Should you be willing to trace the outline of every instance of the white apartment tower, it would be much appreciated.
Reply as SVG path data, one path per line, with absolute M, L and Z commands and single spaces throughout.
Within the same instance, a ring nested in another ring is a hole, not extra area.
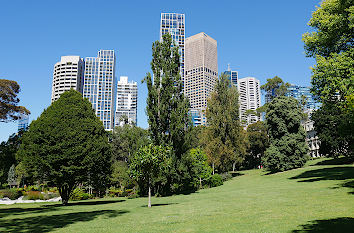
M 57 101 L 62 93 L 71 89 L 77 90 L 78 92 L 82 93 L 83 83 L 84 78 L 83 77 L 84 63 L 83 59 L 78 56 L 62 56 L 60 61 L 55 64 L 54 67 L 53 76 L 52 89 L 51 102 Z
M 181 79 L 183 83 L 184 74 L 185 54 L 185 16 L 184 14 L 174 13 L 161 13 L 160 28 L 160 41 L 162 41 L 162 36 L 165 34 L 169 33 L 172 37 L 172 41 L 178 46 L 180 58 L 180 67 Z
M 97 57 L 89 57 L 85 58 L 84 84 L 83 93 L 83 97 L 88 99 L 92 104 L 93 110 L 94 108 L 96 114 L 100 119 L 103 123 L 105 130 L 112 130 L 114 126 L 115 100 L 115 89 L 116 85 L 115 72 L 115 55 L 114 50 L 100 50 Z
M 115 122 L 115 126 L 120 126 L 124 124 L 125 123 L 120 121 L 120 120 L 123 115 L 127 116 L 129 124 L 136 124 L 137 122 L 137 99 L 138 95 L 137 82 L 128 82 L 128 77 L 124 76 L 120 76 L 120 81 L 118 81 L 117 86 L 117 98 L 116 103 Z
M 247 110 L 255 110 L 260 107 L 261 103 L 260 86 L 260 81 L 257 79 L 253 77 L 247 77 L 238 80 L 239 101 L 240 105 L 240 117 L 241 123 L 245 126 L 247 126 L 260 120 L 258 116 L 252 114 L 247 116 L 246 114 L 245 114 Z
M 213 91 L 218 78 L 217 51 L 217 41 L 212 38 L 203 32 L 187 38 L 185 44 L 185 67 L 184 90 L 184 94 L 189 98 L 191 107 L 194 113 L 197 109 L 202 117 L 202 113 L 206 108 L 208 99 Z M 205 124 L 205 120 L 202 119 L 201 124 Z M 197 122 L 193 122 L 195 126 Z

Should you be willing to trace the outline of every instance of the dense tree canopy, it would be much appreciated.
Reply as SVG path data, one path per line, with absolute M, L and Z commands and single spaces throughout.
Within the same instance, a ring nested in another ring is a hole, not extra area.
M 18 155 L 37 180 L 49 182 L 49 183 L 58 187 L 62 199 L 63 205 L 67 203 L 72 192 L 76 185 L 82 183 L 86 183 L 93 186 L 97 191 L 101 191 L 108 181 L 111 170 L 110 160 L 111 154 L 107 136 L 102 123 L 96 116 L 91 104 L 87 99 L 83 99 L 81 94 L 73 89 L 62 94 L 60 98 L 44 111 L 39 118 L 31 123 L 28 131 L 24 134 Z
M 287 93 L 287 88 L 291 85 L 288 83 L 284 83 L 284 82 L 280 77 L 276 76 L 275 77 L 268 79 L 267 80 L 266 84 L 262 85 L 261 88 L 262 90 L 271 95 L 269 96 L 271 101 L 274 97 L 283 96 Z
M 268 104 L 266 116 L 266 123 L 270 142 L 270 146 L 268 147 L 262 160 L 265 167 L 273 172 L 283 171 L 295 168 L 302 167 L 308 159 L 308 146 L 305 141 L 306 137 L 305 132 L 301 124 L 302 114 L 301 109 L 296 99 L 282 96 L 274 99 Z
M 321 141 L 320 154 L 331 156 L 346 155 L 353 155 L 354 139 L 353 140 L 354 122 L 354 49 L 353 45 L 354 35 L 354 4 L 353 0 L 324 0 L 312 15 L 309 25 L 313 27 L 315 31 L 311 33 L 304 33 L 303 39 L 307 56 L 316 57 L 316 65 L 313 69 L 312 84 L 312 92 L 322 104 L 321 108 L 314 113 L 312 118 L 315 122 L 315 128 Z
M 227 171 L 240 165 L 243 161 L 246 150 L 245 143 L 246 137 L 240 124 L 239 117 L 238 93 L 236 87 L 230 85 L 229 81 L 225 74 L 222 74 L 217 82 L 215 89 L 208 102 L 208 106 L 206 111 L 206 115 L 208 124 L 203 131 L 202 141 L 207 155 L 209 163 L 213 165 L 213 173 L 215 167 L 220 171 Z
M 28 114 L 30 113 L 25 107 L 21 106 L 17 106 L 20 101 L 20 100 L 17 96 L 20 91 L 20 87 L 16 81 L 8 80 L 4 79 L 0 79 L 0 122 L 5 122 L 19 119 L 21 113 L 22 114 Z

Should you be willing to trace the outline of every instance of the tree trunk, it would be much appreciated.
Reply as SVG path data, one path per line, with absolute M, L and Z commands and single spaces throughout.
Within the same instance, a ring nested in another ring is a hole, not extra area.
M 63 205 L 67 205 L 70 197 L 71 192 L 73 188 L 73 186 L 63 185 L 65 186 L 59 187 L 59 193 L 62 199 L 62 203 Z
M 233 166 L 233 172 L 235 172 L 236 161 L 235 163 L 234 161 Z
M 149 183 L 148 194 L 148 207 L 151 208 L 151 188 Z
M 212 173 L 214 176 L 215 172 L 214 170 L 215 166 L 214 161 L 212 164 Z
M 199 180 L 200 184 L 200 190 L 202 187 L 202 180 L 200 176 Z

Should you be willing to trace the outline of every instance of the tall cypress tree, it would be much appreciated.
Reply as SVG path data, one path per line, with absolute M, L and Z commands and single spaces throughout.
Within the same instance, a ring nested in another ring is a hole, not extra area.
M 150 135 L 152 140 L 155 145 L 164 145 L 172 146 L 175 153 L 178 158 L 189 149 L 186 141 L 186 137 L 191 127 L 191 121 L 188 114 L 189 106 L 189 100 L 183 95 L 183 85 L 180 74 L 180 67 L 178 47 L 172 44 L 172 40 L 170 34 L 165 34 L 162 41 L 157 41 L 153 43 L 152 50 L 153 54 L 152 55 L 151 67 L 153 74 L 153 78 L 149 72 L 143 81 L 146 82 L 148 90 L 147 105 L 146 111 L 148 116 L 149 128 Z

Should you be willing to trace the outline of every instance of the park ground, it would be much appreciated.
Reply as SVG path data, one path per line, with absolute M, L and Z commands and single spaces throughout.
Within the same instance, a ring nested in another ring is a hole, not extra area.
M 62 206 L 58 203 L 49 204 L 47 203 L 29 204 L 0 205 L 0 232 L 47 232 L 51 231 L 62 232 L 333 232 L 353 232 L 354 226 L 354 165 L 343 158 L 338 159 L 321 159 L 309 161 L 304 168 L 273 174 L 268 174 L 263 170 L 255 170 L 241 171 L 238 176 L 216 188 L 206 189 L 190 194 L 156 198 L 152 199 L 153 208 L 147 208 L 147 198 L 128 199 L 124 198 L 111 198 L 72 202 L 67 206 Z

